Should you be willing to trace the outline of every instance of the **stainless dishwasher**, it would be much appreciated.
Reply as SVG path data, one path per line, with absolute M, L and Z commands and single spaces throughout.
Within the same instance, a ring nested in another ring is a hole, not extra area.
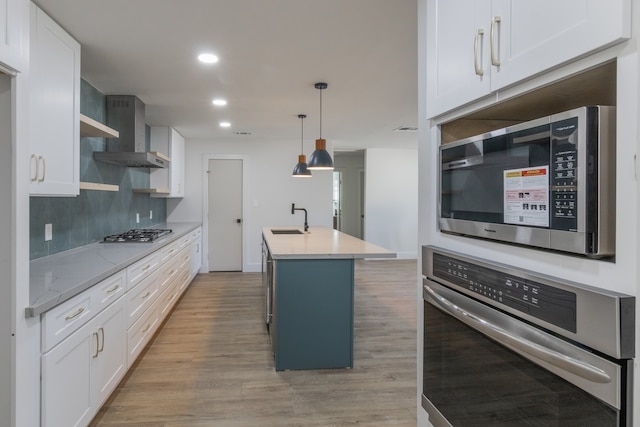
M 264 291 L 265 309 L 265 321 L 268 331 L 270 326 L 273 313 L 273 304 L 272 299 L 273 295 L 274 269 L 274 263 L 270 251 L 263 237 L 262 242 L 262 283 Z

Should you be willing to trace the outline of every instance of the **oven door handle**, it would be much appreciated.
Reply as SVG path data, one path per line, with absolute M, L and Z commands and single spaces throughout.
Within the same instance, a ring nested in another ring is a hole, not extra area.
M 586 362 L 573 358 L 523 338 L 514 335 L 508 331 L 459 307 L 440 294 L 430 286 L 426 285 L 424 287 L 441 309 L 447 313 L 471 327 L 492 338 L 506 346 L 521 353 L 525 353 L 592 382 L 606 384 L 612 381 L 611 377 L 603 370 Z

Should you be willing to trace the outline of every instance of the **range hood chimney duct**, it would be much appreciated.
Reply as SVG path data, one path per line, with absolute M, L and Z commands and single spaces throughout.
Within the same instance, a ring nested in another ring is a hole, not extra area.
M 129 167 L 148 168 L 166 168 L 169 164 L 169 157 L 161 153 L 149 151 L 146 143 L 145 104 L 137 97 L 133 95 L 106 95 L 106 101 L 107 125 L 119 131 L 120 138 L 106 138 L 106 152 L 94 152 L 93 159 Z

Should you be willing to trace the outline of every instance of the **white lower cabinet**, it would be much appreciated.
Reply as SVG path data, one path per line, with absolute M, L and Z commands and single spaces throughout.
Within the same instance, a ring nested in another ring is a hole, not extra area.
M 124 300 L 121 298 L 42 356 L 42 427 L 85 426 L 90 422 L 96 412 L 124 375 L 126 371 L 126 351 L 124 335 L 125 309 Z
M 98 344 L 92 356 L 93 368 L 92 366 L 91 396 L 93 412 L 97 412 L 123 377 L 127 369 L 127 359 L 126 338 L 123 332 L 125 328 L 125 317 L 124 298 L 120 300 L 99 314 L 95 321 L 95 338 Z
M 79 427 L 88 425 L 131 366 L 140 355 L 195 275 L 200 266 L 201 227 L 182 238 L 155 252 L 52 309 L 42 315 L 41 398 L 41 427 Z

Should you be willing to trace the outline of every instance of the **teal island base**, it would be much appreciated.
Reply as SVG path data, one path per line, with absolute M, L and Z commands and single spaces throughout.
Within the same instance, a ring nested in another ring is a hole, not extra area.
M 335 368 L 353 368 L 354 312 L 354 259 L 275 259 L 274 264 L 273 303 L 273 315 L 270 330 L 276 371 L 289 370 Z

